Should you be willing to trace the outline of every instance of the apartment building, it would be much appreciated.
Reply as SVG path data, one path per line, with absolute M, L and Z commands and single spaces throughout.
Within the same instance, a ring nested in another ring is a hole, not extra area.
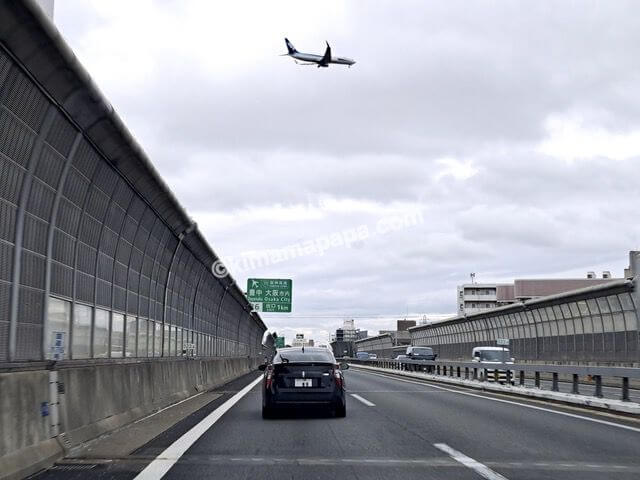
M 539 297 L 551 295 L 605 283 L 615 280 L 608 270 L 602 273 L 602 278 L 597 278 L 594 272 L 588 272 L 585 278 L 561 279 L 516 279 L 512 284 L 502 283 L 469 283 L 457 286 L 457 315 L 469 314 Z

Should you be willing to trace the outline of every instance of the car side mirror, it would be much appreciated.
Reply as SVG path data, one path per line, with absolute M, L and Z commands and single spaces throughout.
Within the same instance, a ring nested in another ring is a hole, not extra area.
M 345 362 L 341 362 L 343 363 L 340 363 L 340 368 L 341 370 L 345 370 L 349 369 L 349 364 Z
M 258 370 L 263 371 L 266 369 L 267 365 L 268 364 L 262 364 L 258 366 Z

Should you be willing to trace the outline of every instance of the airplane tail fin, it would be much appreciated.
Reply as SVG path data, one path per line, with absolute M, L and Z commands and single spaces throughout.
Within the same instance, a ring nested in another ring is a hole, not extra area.
M 286 38 L 285 37 L 285 42 L 288 50 L 288 54 L 298 53 L 297 52 L 297 51 L 291 42 Z

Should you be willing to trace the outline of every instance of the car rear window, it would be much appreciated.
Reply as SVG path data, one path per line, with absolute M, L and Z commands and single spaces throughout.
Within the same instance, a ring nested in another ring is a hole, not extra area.
M 322 362 L 335 363 L 335 360 L 333 356 L 330 352 L 318 351 L 309 352 L 293 351 L 279 353 L 274 357 L 273 363 L 283 363 L 287 361 L 292 362 Z
M 429 347 L 423 347 L 419 348 L 414 348 L 412 351 L 413 354 L 420 355 L 433 355 L 433 349 Z

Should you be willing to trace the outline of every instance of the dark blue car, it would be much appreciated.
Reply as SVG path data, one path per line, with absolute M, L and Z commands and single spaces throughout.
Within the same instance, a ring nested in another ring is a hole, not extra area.
M 346 404 L 345 383 L 342 370 L 348 368 L 348 364 L 338 364 L 330 349 L 309 347 L 305 348 L 289 348 L 279 349 L 271 362 L 260 366 L 260 370 L 264 370 L 262 397 L 262 418 L 270 418 L 277 409 L 296 406 L 320 406 L 330 408 L 336 417 L 344 417 L 346 413 Z

